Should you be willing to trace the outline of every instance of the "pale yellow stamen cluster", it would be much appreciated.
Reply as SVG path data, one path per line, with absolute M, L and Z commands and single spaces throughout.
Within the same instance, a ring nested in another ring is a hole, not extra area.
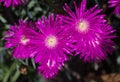
M 28 41 L 29 43 L 29 39 L 28 39 L 24 36 L 22 36 L 21 39 L 21 43 L 25 45 L 27 44 Z
M 52 36 L 48 36 L 50 37 L 47 37 L 46 42 L 46 46 L 51 48 L 56 46 L 57 42 L 57 41 L 56 37 Z
M 78 31 L 83 32 L 85 32 L 88 28 L 88 23 L 85 21 L 81 21 L 79 22 L 77 27 Z

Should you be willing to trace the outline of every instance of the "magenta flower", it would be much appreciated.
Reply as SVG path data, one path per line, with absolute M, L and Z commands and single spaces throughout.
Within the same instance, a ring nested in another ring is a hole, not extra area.
M 120 0 L 108 0 L 108 3 L 111 5 L 108 7 L 115 7 L 114 13 L 118 15 L 120 15 Z
M 115 44 L 111 39 L 115 38 L 116 36 L 112 34 L 116 31 L 112 29 L 112 27 L 106 24 L 107 25 L 102 25 L 104 26 L 100 28 L 102 29 L 97 30 L 100 32 L 97 32 L 93 35 L 87 38 L 88 40 L 88 42 L 87 40 L 83 46 L 82 52 L 80 56 L 81 59 L 84 59 L 84 61 L 100 61 L 106 59 L 107 54 L 112 54 L 112 52 L 114 49 Z
M 26 0 L 0 0 L 0 2 L 4 2 L 4 6 L 9 7 L 12 5 L 13 7 L 18 5 L 22 5 L 26 2 L 28 1 Z
M 13 51 L 13 57 L 17 58 L 16 59 L 20 58 L 23 59 L 28 58 L 33 55 L 32 54 L 31 52 L 31 55 L 29 49 L 28 51 L 30 41 L 29 36 L 31 36 L 29 35 L 34 36 L 33 31 L 31 28 L 33 27 L 31 24 L 31 22 L 25 22 L 21 20 L 19 21 L 19 25 L 14 24 L 16 25 L 14 26 L 10 26 L 10 28 L 6 33 L 6 38 L 5 36 L 6 43 L 5 44 L 6 48 L 11 48 Z
M 104 16 L 105 16 L 104 14 L 100 14 L 102 10 L 97 8 L 97 5 L 96 5 L 93 7 L 87 10 L 86 7 L 86 0 L 82 0 L 82 1 L 78 8 L 75 2 L 74 4 L 75 6 L 75 12 L 74 12 L 69 8 L 67 4 L 65 4 L 64 9 L 68 15 L 67 16 L 63 16 L 64 20 L 63 20 L 65 24 L 65 26 L 71 28 L 71 31 L 73 31 L 71 34 L 73 35 L 77 42 L 77 46 L 76 47 L 77 49 L 76 54 L 77 54 L 81 53 L 80 57 L 82 60 L 83 58 L 85 62 L 90 61 L 97 61 L 105 59 L 108 52 L 110 52 L 111 53 L 113 48 L 113 44 L 114 44 L 112 40 L 110 39 L 114 37 L 114 35 L 112 35 L 114 31 L 110 26 L 106 24 L 106 20 L 104 20 Z
M 62 17 L 57 15 L 54 19 L 54 14 L 51 14 L 46 20 L 43 16 L 42 19 L 37 21 L 36 25 L 38 29 L 39 30 L 35 33 L 38 34 L 34 37 L 31 37 L 32 41 L 31 42 L 31 44 L 35 46 L 32 46 L 30 51 L 34 52 L 36 55 L 34 57 L 36 63 L 40 63 L 41 65 L 39 66 L 39 70 L 38 70 L 43 76 L 47 78 L 51 78 L 55 76 L 58 72 L 58 71 L 64 63 L 68 58 L 67 58 L 66 54 L 71 54 L 71 51 L 73 51 L 69 48 L 74 48 L 71 46 L 73 45 L 69 43 L 72 42 L 71 37 L 69 34 L 70 34 L 68 30 L 66 29 L 68 28 L 64 28 L 62 22 L 63 24 L 62 19 Z
M 58 59 L 60 58 L 54 59 L 55 57 L 54 56 L 52 57 L 39 66 L 38 69 L 39 73 L 42 73 L 45 78 L 53 78 L 58 72 L 64 64 L 64 62 L 60 60 Z

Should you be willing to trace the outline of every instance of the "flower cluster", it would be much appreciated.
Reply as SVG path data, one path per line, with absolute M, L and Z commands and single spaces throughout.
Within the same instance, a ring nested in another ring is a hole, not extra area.
M 114 49 L 115 44 L 112 39 L 113 39 L 117 36 L 114 35 L 115 30 L 109 25 L 107 23 L 105 19 L 104 18 L 105 14 L 101 14 L 102 9 L 98 9 L 97 5 L 89 9 L 86 8 L 86 6 L 87 0 L 82 0 L 81 4 L 78 7 L 76 3 L 74 3 L 75 8 L 75 12 L 74 13 L 66 3 L 64 7 L 63 7 L 66 12 L 66 15 L 58 15 L 50 14 L 47 18 L 43 17 L 36 22 L 34 23 L 27 21 L 26 22 L 21 20 L 19 21 L 19 25 L 15 24 L 15 26 L 11 26 L 9 30 L 6 33 L 6 39 L 5 37 L 6 43 L 6 47 L 8 48 L 12 48 L 13 54 L 14 57 L 23 59 L 30 58 L 34 58 L 35 62 L 39 65 L 38 68 L 38 72 L 42 74 L 45 78 L 51 78 L 55 76 L 64 64 L 69 58 L 68 55 L 77 56 L 75 55 L 80 55 L 80 59 L 81 59 L 86 62 L 99 61 L 104 60 L 107 56 L 107 54 L 111 54 Z
M 6 47 L 9 48 L 13 48 L 13 55 L 16 59 L 20 58 L 23 59 L 30 58 L 34 58 L 35 62 L 39 64 L 38 71 L 43 74 L 43 76 L 47 78 L 51 78 L 57 74 L 59 69 L 64 65 L 64 62 L 68 60 L 67 54 L 71 54 L 72 52 L 73 44 L 71 43 L 75 42 L 71 40 L 70 31 L 66 28 L 63 26 L 62 17 L 58 15 L 56 16 L 53 15 L 55 14 L 50 14 L 48 18 L 42 17 L 42 19 L 37 21 L 35 24 L 33 24 L 30 22 L 19 21 L 19 25 L 12 26 L 11 25 L 10 30 L 9 29 L 6 33 L 6 39 L 5 37 L 6 43 Z
M 4 2 L 4 6 L 8 7 L 13 6 L 13 7 L 18 5 L 22 5 L 26 2 L 28 1 L 26 0 L 0 0 L 0 2 Z

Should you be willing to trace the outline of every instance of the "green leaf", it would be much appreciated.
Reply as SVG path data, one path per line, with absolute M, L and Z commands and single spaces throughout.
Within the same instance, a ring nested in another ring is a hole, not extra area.
M 14 62 L 11 66 L 10 68 L 5 75 L 3 79 L 3 82 L 8 82 L 8 80 L 10 76 L 10 75 L 13 71 L 14 69 L 15 71 L 16 65 L 18 63 Z
M 12 75 L 11 82 L 16 82 L 16 81 L 20 75 L 20 71 L 18 70 L 17 70 L 14 75 L 13 77 Z
M 2 23 L 7 23 L 7 21 L 4 17 L 0 16 L 0 21 L 2 21 Z

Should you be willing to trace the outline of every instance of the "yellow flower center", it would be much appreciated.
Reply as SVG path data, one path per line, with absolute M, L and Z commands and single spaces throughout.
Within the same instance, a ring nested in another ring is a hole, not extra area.
M 85 32 L 88 28 L 88 23 L 85 21 L 80 21 L 78 24 L 78 28 L 77 26 L 78 31 L 83 32 Z
M 22 36 L 21 39 L 21 43 L 25 45 L 27 44 L 28 41 L 29 43 L 29 39 L 28 39 L 24 36 Z
M 56 46 L 57 42 L 57 41 L 56 37 L 52 36 L 48 36 L 50 37 L 47 37 L 46 41 L 46 45 L 51 48 Z

